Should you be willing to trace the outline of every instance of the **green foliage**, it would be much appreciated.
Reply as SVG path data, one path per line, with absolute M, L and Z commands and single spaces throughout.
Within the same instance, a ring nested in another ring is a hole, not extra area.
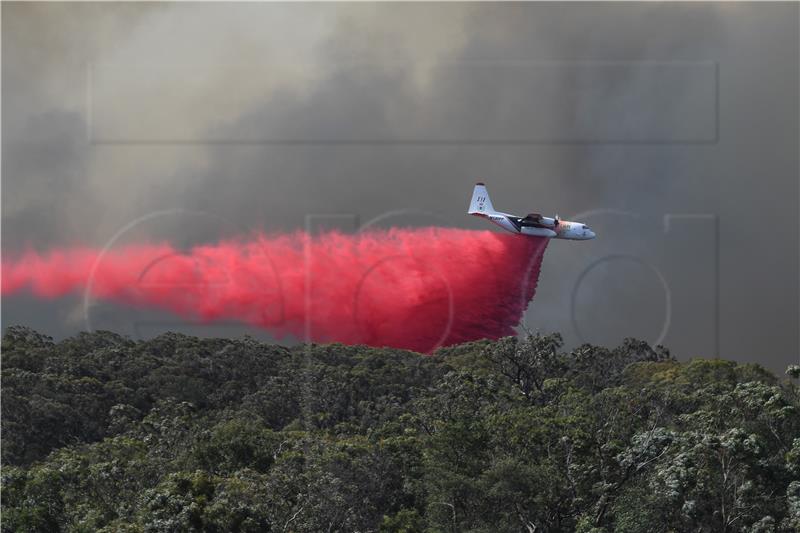
M 800 401 L 797 387 L 757 366 L 718 360 L 674 361 L 665 349 L 630 339 L 614 349 L 585 345 L 566 353 L 557 334 L 474 342 L 439 350 L 433 356 L 360 346 L 311 345 L 287 348 L 244 339 L 200 339 L 171 333 L 138 343 L 109 332 L 82 334 L 58 343 L 27 328 L 9 327 L 2 340 L 2 531 L 253 532 L 379 531 L 384 533 L 534 531 L 632 532 L 715 531 L 797 531 L 800 527 Z

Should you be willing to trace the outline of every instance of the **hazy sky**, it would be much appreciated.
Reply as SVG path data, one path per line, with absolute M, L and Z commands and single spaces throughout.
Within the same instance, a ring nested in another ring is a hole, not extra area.
M 378 226 L 443 224 L 482 229 L 485 222 L 464 215 L 474 181 L 486 181 L 496 208 L 515 213 L 539 212 L 580 218 L 596 228 L 598 239 L 587 243 L 553 242 L 548 246 L 537 295 L 525 319 L 531 330 L 562 331 L 570 347 L 582 340 L 613 345 L 627 335 L 664 343 L 680 357 L 715 356 L 762 363 L 778 371 L 798 360 L 798 150 L 799 5 L 730 3 L 586 4 L 168 4 L 2 3 L 2 253 L 75 244 L 99 246 L 165 238 L 182 247 L 257 230 L 278 231 L 329 224 L 352 230 L 373 220 Z M 60 338 L 91 326 L 146 337 L 171 328 L 202 335 L 264 334 L 236 324 L 191 325 L 161 312 L 134 310 L 94 301 L 85 312 L 82 294 L 48 303 L 22 295 L 3 298 L 2 325 L 23 323 Z

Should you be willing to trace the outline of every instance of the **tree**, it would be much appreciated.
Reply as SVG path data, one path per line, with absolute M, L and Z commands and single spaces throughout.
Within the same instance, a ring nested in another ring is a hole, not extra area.
M 433 356 L 361 346 L 315 345 L 287 348 L 246 339 L 201 339 L 169 333 L 147 341 L 133 341 L 109 332 L 86 333 L 57 343 L 26 328 L 8 328 L 3 339 L 2 531 L 266 531 L 297 532 L 338 531 L 506 531 L 661 532 L 686 531 L 797 531 L 800 525 L 800 395 L 797 386 L 754 365 L 721 360 L 675 361 L 665 349 L 629 339 L 616 349 L 587 345 L 565 352 L 558 334 L 475 342 L 441 349 Z

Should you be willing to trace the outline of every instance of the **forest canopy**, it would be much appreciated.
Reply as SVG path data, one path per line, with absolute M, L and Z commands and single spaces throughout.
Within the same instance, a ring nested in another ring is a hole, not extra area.
M 800 531 L 800 397 L 797 385 L 756 365 L 713 359 L 675 360 L 664 348 L 631 339 L 614 349 L 588 345 L 566 352 L 558 334 L 474 342 L 442 349 L 429 356 L 401 350 L 331 344 L 285 347 L 244 339 L 203 339 L 172 333 L 139 342 L 102 330 L 57 342 L 26 327 L 7 327 L 2 340 L 2 531 L 114 531 L 133 532 L 222 531 L 539 532 Z

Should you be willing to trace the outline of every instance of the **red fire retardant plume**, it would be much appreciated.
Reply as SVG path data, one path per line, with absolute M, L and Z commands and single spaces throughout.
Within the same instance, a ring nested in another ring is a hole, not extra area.
M 299 233 L 227 241 L 180 251 L 167 244 L 129 246 L 105 251 L 86 248 L 63 248 L 44 254 L 29 252 L 2 262 L 2 295 L 26 290 L 46 299 L 86 290 L 91 296 L 130 305 L 165 309 L 183 317 L 205 321 L 236 320 L 264 328 L 279 337 L 290 336 L 314 341 L 396 347 L 425 352 L 442 345 L 512 335 L 529 301 L 533 298 L 547 239 L 491 232 L 438 228 L 376 230 L 358 234 L 328 233 L 316 236 Z

